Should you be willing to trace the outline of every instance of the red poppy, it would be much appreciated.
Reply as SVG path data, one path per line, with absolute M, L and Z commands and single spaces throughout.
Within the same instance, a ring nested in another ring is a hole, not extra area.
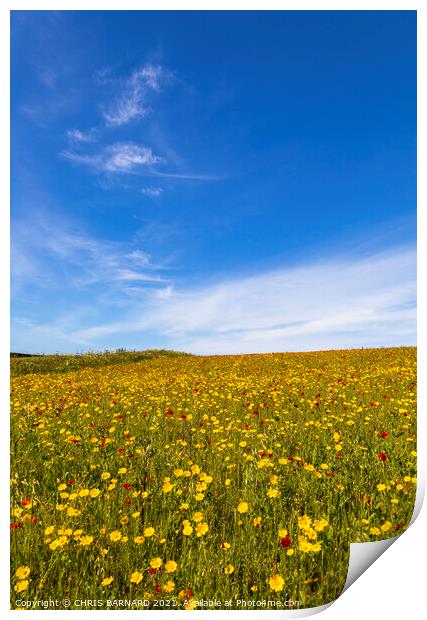
M 292 541 L 290 536 L 288 535 L 287 535 L 281 539 L 279 543 L 282 547 L 286 548 L 290 547 Z
M 387 439 L 387 438 L 389 435 L 389 433 L 385 431 L 383 431 L 381 432 L 381 436 L 383 439 Z
M 27 497 L 21 502 L 21 505 L 25 507 L 27 505 L 31 502 L 31 499 Z
M 388 459 L 387 455 L 384 453 L 379 453 L 377 456 L 379 457 L 377 458 L 384 462 L 386 462 Z
M 127 490 L 131 490 L 132 487 L 131 484 L 127 483 L 124 483 L 122 486 L 123 488 Z

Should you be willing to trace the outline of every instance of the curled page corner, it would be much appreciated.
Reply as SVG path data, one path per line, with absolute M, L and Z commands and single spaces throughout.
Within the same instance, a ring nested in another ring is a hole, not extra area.
M 378 541 L 361 543 L 350 543 L 350 550 L 349 565 L 348 569 L 347 578 L 343 590 L 344 593 L 374 562 L 400 537 L 400 536 Z
M 405 533 L 399 535 L 388 539 L 378 541 L 362 543 L 351 543 L 350 548 L 349 565 L 346 582 L 343 589 L 343 593 L 398 539 Z M 414 523 L 421 509 L 425 493 L 424 479 L 418 483 L 414 508 L 409 525 L 410 526 Z

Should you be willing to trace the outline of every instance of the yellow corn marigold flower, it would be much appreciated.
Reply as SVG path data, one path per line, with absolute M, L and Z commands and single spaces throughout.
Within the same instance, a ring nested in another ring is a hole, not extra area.
M 114 578 L 113 576 L 109 576 L 111 577 L 107 577 L 102 580 L 101 585 L 105 587 L 106 586 L 110 585 L 113 582 Z
M 237 507 L 237 512 L 241 514 L 243 514 L 247 512 L 248 510 L 248 503 L 244 501 L 243 501 L 239 503 Z
M 167 493 L 171 491 L 172 490 L 174 485 L 168 481 L 167 481 L 165 482 L 164 482 L 162 487 L 163 493 Z
M 137 571 L 136 571 L 134 572 L 133 572 L 130 578 L 130 582 L 135 584 L 139 584 L 142 580 L 143 579 L 143 575 L 141 572 Z
M 27 566 L 21 566 L 16 570 L 15 575 L 19 580 L 25 579 L 29 576 L 30 572 L 30 568 Z
M 156 557 L 151 560 L 150 559 L 150 564 L 151 568 L 156 569 L 160 568 L 163 562 L 161 558 L 160 557 Z
M 95 498 L 99 496 L 101 490 L 94 488 L 90 490 L 90 496 L 91 498 Z
M 203 513 L 201 512 L 195 512 L 193 515 L 192 519 L 197 523 L 199 523 L 203 518 Z
M 172 592 L 175 588 L 175 584 L 173 581 L 169 580 L 163 585 L 163 591 L 168 592 Z
M 143 544 L 145 540 L 144 536 L 137 536 L 135 537 L 134 538 L 134 542 L 137 544 Z
M 288 530 L 284 528 L 281 528 L 280 530 L 279 528 L 278 535 L 281 539 L 282 538 L 286 537 L 288 534 Z
M 197 608 L 197 601 L 193 598 L 191 599 L 185 603 L 184 608 L 186 610 L 193 610 Z
M 110 478 L 111 476 L 112 475 L 108 472 L 103 472 L 101 475 L 101 479 L 104 480 L 106 480 Z
M 78 516 L 81 514 L 81 511 L 72 507 L 68 507 L 67 511 L 67 515 L 71 517 Z
M 283 577 L 279 574 L 274 574 L 276 575 L 271 576 L 269 580 L 269 585 L 271 590 L 278 592 L 282 591 L 284 586 L 284 581 Z
M 80 497 L 84 497 L 88 496 L 90 492 L 89 489 L 85 488 L 86 489 L 81 489 L 78 494 Z
M 260 516 L 253 518 L 253 525 L 258 528 L 260 527 L 262 519 Z
M 208 532 L 209 528 L 207 524 L 205 523 L 198 523 L 196 527 L 196 533 L 197 537 L 200 537 L 204 535 Z
M 380 535 L 381 533 L 380 529 L 377 527 L 371 527 L 369 531 L 370 531 L 370 534 L 375 535 Z
M 381 531 L 384 533 L 388 531 L 392 528 L 392 523 L 389 521 L 387 521 L 381 525 Z
M 291 556 L 294 555 L 295 551 L 295 550 L 291 548 L 287 550 L 286 553 L 287 556 Z
M 201 501 L 203 500 L 205 496 L 204 493 L 200 493 L 202 492 L 198 493 L 195 496 L 196 501 Z
M 155 528 L 151 526 L 144 529 L 144 535 L 147 539 L 148 538 L 153 536 L 155 532 Z
M 327 520 L 322 518 L 323 519 L 315 519 L 313 523 L 314 528 L 317 532 L 321 532 L 322 531 L 328 526 L 328 522 Z
M 225 574 L 230 575 L 235 571 L 234 566 L 231 564 L 229 564 L 225 566 L 224 570 Z
M 79 542 L 79 544 L 83 546 L 87 546 L 91 544 L 93 542 L 94 538 L 93 536 L 88 535 L 80 537 Z
M 122 535 L 120 531 L 116 530 L 116 531 L 111 532 L 109 537 L 112 542 L 116 542 L 120 540 L 122 537 Z
M 304 530 L 309 528 L 311 525 L 311 519 L 309 516 L 305 515 L 298 517 L 298 524 L 299 528 Z
M 386 489 L 386 485 L 382 483 L 378 483 L 376 487 L 379 492 L 380 490 L 380 492 L 385 490 Z
M 170 560 L 166 562 L 165 567 L 165 571 L 168 573 L 175 572 L 177 569 L 177 564 L 175 561 L 171 560 Z
M 123 467 L 118 469 L 118 474 L 122 475 L 127 473 L 127 468 Z
M 276 498 L 280 496 L 280 492 L 278 489 L 274 488 L 269 488 L 267 492 L 267 496 L 270 498 Z
M 14 587 L 14 590 L 17 592 L 22 592 L 28 589 L 29 581 L 27 580 L 21 580 L 23 581 L 19 581 Z
M 46 527 L 44 532 L 45 536 L 49 536 L 54 531 L 55 527 L 53 526 L 50 526 Z
M 188 523 L 186 524 L 184 524 L 182 532 L 185 536 L 189 536 L 191 535 L 193 531 L 193 527 Z

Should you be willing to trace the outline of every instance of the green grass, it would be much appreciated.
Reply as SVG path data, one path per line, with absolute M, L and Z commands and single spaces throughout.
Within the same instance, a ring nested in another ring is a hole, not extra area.
M 159 358 L 165 358 L 190 355 L 189 353 L 179 352 L 171 350 L 157 349 L 149 349 L 151 350 L 137 351 L 118 350 L 116 351 L 106 351 L 98 353 L 90 352 L 79 354 L 34 355 L 22 353 L 10 353 L 11 377 L 34 373 L 67 372 L 71 370 L 75 370 L 85 368 L 95 368 L 115 364 L 131 363 Z

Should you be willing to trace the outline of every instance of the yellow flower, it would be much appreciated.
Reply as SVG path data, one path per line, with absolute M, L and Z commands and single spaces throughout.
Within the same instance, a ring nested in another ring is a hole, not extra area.
M 253 525 L 256 527 L 260 527 L 261 523 L 261 519 L 262 520 L 260 516 L 253 518 Z
M 21 580 L 23 581 L 19 581 L 14 587 L 14 590 L 17 592 L 21 592 L 25 591 L 28 588 L 29 582 L 28 580 Z
M 204 535 L 208 532 L 209 528 L 207 524 L 205 523 L 198 523 L 196 527 L 196 533 L 197 537 L 200 537 Z
M 163 591 L 167 592 L 171 592 L 174 590 L 175 586 L 174 582 L 170 580 L 168 580 L 163 586 Z
M 116 530 L 110 533 L 110 539 L 112 542 L 116 542 L 120 540 L 122 537 L 122 536 L 121 532 Z
M 180 510 L 187 510 L 189 508 L 189 504 L 187 503 L 182 503 L 180 506 Z
M 193 530 L 192 526 L 188 523 L 187 523 L 185 524 L 184 524 L 182 532 L 185 536 L 189 536 L 192 534 Z
M 279 537 L 282 538 L 286 537 L 288 534 L 288 530 L 284 528 L 280 528 L 278 532 Z
M 118 469 L 118 474 L 122 475 L 127 473 L 127 468 L 123 467 Z
M 165 567 L 165 571 L 168 573 L 175 572 L 177 569 L 177 564 L 175 561 L 171 560 L 170 560 L 166 562 Z
M 106 480 L 110 478 L 111 476 L 112 475 L 108 472 L 103 472 L 101 475 L 101 479 L 104 480 Z
M 21 566 L 16 570 L 15 575 L 18 579 L 25 579 L 29 576 L 30 572 L 30 568 L 27 566 Z
M 79 544 L 83 546 L 87 546 L 91 544 L 92 543 L 94 539 L 93 536 L 87 535 L 85 536 L 80 537 Z
M 287 556 L 291 556 L 295 553 L 294 549 L 291 548 L 287 550 L 286 553 Z
M 385 490 L 386 489 L 386 485 L 382 483 L 376 485 L 378 486 L 376 487 L 379 492 L 380 490 L 380 492 Z
M 274 488 L 269 488 L 267 492 L 267 496 L 270 498 L 276 498 L 280 496 L 280 492 L 278 489 Z
M 327 520 L 322 518 L 323 519 L 315 519 L 313 523 L 314 527 L 314 529 L 318 532 L 320 532 L 328 526 L 328 522 Z
M 234 566 L 232 564 L 228 564 L 224 569 L 225 574 L 230 575 L 235 571 Z
M 166 493 L 170 492 L 173 488 L 174 485 L 168 481 L 165 481 L 163 484 L 162 489 L 164 493 Z
M 134 542 L 137 544 L 143 544 L 145 540 L 144 536 L 137 536 L 135 537 L 134 538 Z
M 88 496 L 90 492 L 89 489 L 85 488 L 87 489 L 81 489 L 78 494 L 79 494 L 80 497 L 84 497 Z
M 162 564 L 163 563 L 161 558 L 160 557 L 156 557 L 151 560 L 150 563 L 151 568 L 156 569 L 160 568 L 160 567 Z
M 109 576 L 111 577 L 107 577 L 102 580 L 101 585 L 105 587 L 111 584 L 114 578 L 113 576 Z
M 72 507 L 69 507 L 67 510 L 67 515 L 71 517 L 78 516 L 81 514 L 81 511 Z
M 274 591 L 279 592 L 283 590 L 284 585 L 284 581 L 283 577 L 279 574 L 276 574 L 271 577 L 270 577 L 269 581 L 270 589 Z
M 241 514 L 246 513 L 248 510 L 248 503 L 244 501 L 243 501 L 239 503 L 237 507 L 237 512 Z
M 384 533 L 388 531 L 392 528 L 392 523 L 389 521 L 385 521 L 381 526 L 381 531 Z
M 90 490 L 90 496 L 91 498 L 95 498 L 99 496 L 101 490 L 94 488 Z
M 186 610 L 193 610 L 197 608 L 197 602 L 194 598 L 191 599 L 185 603 L 184 608 Z
M 130 582 L 135 584 L 139 584 L 142 580 L 143 579 L 143 575 L 141 572 L 137 571 L 136 571 L 134 572 L 133 572 L 130 578 Z
M 205 496 L 204 493 L 200 493 L 202 492 L 198 493 L 195 496 L 196 501 L 201 501 L 203 500 Z
M 309 528 L 311 525 L 311 519 L 309 516 L 305 515 L 298 517 L 298 524 L 299 528 L 304 530 Z
M 369 531 L 370 531 L 370 534 L 375 535 L 380 535 L 381 533 L 380 529 L 377 527 L 371 527 Z
M 144 535 L 147 539 L 148 538 L 153 536 L 155 532 L 155 528 L 151 526 L 144 529 Z
M 192 519 L 197 523 L 198 523 L 203 520 L 203 516 L 202 512 L 195 512 L 193 515 Z

